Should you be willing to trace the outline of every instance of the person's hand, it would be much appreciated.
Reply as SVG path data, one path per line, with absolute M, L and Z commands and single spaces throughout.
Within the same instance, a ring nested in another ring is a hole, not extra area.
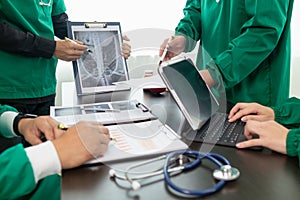
M 52 141 L 55 147 L 57 152 L 63 169 L 67 169 L 76 167 L 84 163 L 89 160 L 102 156 L 106 151 L 108 147 L 109 140 L 109 130 L 101 124 L 97 122 L 92 122 L 82 121 L 77 123 L 73 126 L 68 129 L 62 136 Z
M 286 141 L 287 135 L 289 131 L 288 129 L 274 121 L 265 121 L 261 122 L 252 120 L 248 120 L 245 127 L 244 134 L 248 140 L 237 144 L 236 145 L 237 148 L 246 148 L 256 146 L 262 146 L 278 152 L 284 154 L 286 154 Z M 254 135 L 258 135 L 260 137 L 252 139 L 253 134 Z
M 172 38 L 170 39 L 165 39 L 163 43 L 162 43 L 160 47 L 159 54 L 160 58 L 162 56 L 165 49 L 166 48 L 167 48 L 167 52 L 164 58 L 163 57 L 163 61 L 167 61 L 183 52 L 185 50 L 186 42 L 186 38 L 183 36 L 172 36 Z
M 61 136 L 63 132 L 57 128 L 57 127 L 59 123 L 49 116 L 39 116 L 41 117 L 33 118 L 24 118 L 19 121 L 18 128 L 19 132 L 24 136 L 24 139 L 32 145 L 36 145 L 42 143 L 41 137 L 45 137 L 48 140 L 52 140 Z
M 55 49 L 54 56 L 61 60 L 68 61 L 73 61 L 80 58 L 83 54 L 88 48 L 89 47 L 85 45 L 84 46 L 82 42 L 75 40 L 70 41 L 66 40 L 60 40 L 56 41 L 56 47 Z
M 208 70 L 199 70 L 199 72 L 201 76 L 205 82 L 208 86 L 210 88 L 212 88 L 215 84 L 215 82 Z
M 125 35 L 123 37 L 123 42 L 121 47 L 122 49 L 122 56 L 126 59 L 130 56 L 131 52 L 131 45 L 129 43 L 130 39 Z
M 236 120 L 241 118 L 241 120 L 245 122 L 248 120 L 264 121 L 273 120 L 275 119 L 275 114 L 273 110 L 269 107 L 264 106 L 257 103 L 237 103 L 231 110 L 228 117 L 230 122 L 236 121 Z

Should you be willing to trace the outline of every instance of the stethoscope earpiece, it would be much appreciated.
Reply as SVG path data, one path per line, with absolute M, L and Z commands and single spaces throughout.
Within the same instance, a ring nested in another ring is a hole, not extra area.
M 116 176 L 116 171 L 112 169 L 111 170 L 110 168 L 109 173 L 110 178 L 115 178 Z
M 137 181 L 132 181 L 131 186 L 133 190 L 137 190 L 141 188 L 141 184 Z

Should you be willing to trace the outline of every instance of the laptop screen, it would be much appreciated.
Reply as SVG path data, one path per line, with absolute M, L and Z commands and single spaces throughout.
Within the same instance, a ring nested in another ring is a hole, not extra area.
M 217 103 L 213 97 L 212 94 L 196 68 L 190 59 L 180 58 L 180 59 L 168 61 L 163 63 L 159 68 L 159 73 L 164 81 L 175 100 L 185 117 L 191 126 L 194 130 L 199 129 L 211 116 L 215 111 Z

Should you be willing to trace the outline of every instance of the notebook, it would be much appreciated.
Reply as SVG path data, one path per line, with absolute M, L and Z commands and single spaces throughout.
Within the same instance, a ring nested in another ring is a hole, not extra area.
M 200 142 L 230 146 L 235 146 L 236 143 L 247 139 L 243 136 L 244 122 L 240 121 L 229 123 L 227 119 L 228 115 L 219 111 L 219 103 L 210 89 L 202 78 L 198 70 L 190 58 L 182 57 L 178 57 L 176 58 L 162 63 L 158 68 L 158 72 L 184 116 L 187 122 L 185 127 L 183 125 L 182 135 L 187 139 Z

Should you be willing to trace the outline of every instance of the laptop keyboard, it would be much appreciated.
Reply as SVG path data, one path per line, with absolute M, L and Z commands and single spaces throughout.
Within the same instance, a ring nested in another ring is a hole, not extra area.
M 224 113 L 217 113 L 212 116 L 210 120 L 205 123 L 203 127 L 194 134 L 194 141 L 204 142 L 209 143 L 215 143 L 228 146 L 235 146 L 236 142 L 241 140 L 240 137 L 243 133 L 244 122 L 243 122 L 239 120 L 237 121 L 232 123 L 228 122 L 228 114 Z

